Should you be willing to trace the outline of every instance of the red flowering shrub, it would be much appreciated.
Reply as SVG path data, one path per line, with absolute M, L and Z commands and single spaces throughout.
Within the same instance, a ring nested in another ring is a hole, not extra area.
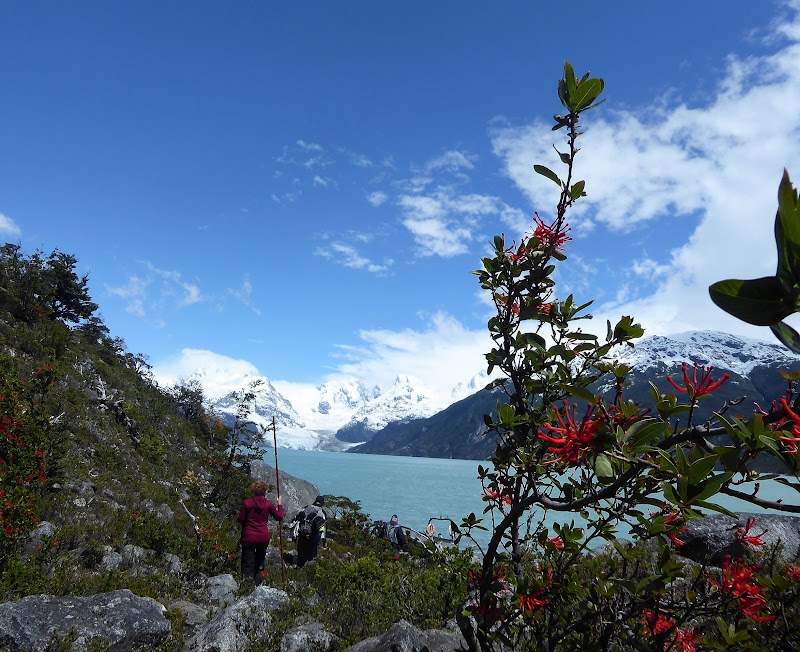
M 556 265 L 567 261 L 568 209 L 585 194 L 585 183 L 573 177 L 581 113 L 595 105 L 603 89 L 603 80 L 576 76 L 568 63 L 557 91 L 566 114 L 555 116 L 554 130 L 564 130 L 567 144 L 559 150 L 563 174 L 537 164 L 533 169 L 557 185 L 561 193 L 552 219 L 536 214 L 531 235 L 508 247 L 503 236 L 494 237 L 494 251 L 474 273 L 492 298 L 496 314 L 487 323 L 494 347 L 486 355 L 489 374 L 497 368 L 503 376 L 492 384 L 506 393 L 485 421 L 498 440 L 489 468 L 478 467 L 491 524 L 489 544 L 480 547 L 481 565 L 469 578 L 470 601 L 460 626 L 471 650 L 634 650 L 649 652 L 739 649 L 771 650 L 792 640 L 800 647 L 797 581 L 800 574 L 792 564 L 783 578 L 771 571 L 775 565 L 728 559 L 721 570 L 689 564 L 675 553 L 683 550 L 688 523 L 713 511 L 729 513 L 714 500 L 718 494 L 746 500 L 763 508 L 799 512 L 797 505 L 766 501 L 760 494 L 761 478 L 750 466 L 756 456 L 775 456 L 796 470 L 800 428 L 800 403 L 793 382 L 769 412 L 756 408 L 750 417 L 729 417 L 730 405 L 718 407 L 713 423 L 694 423 L 698 401 L 710 401 L 729 375 L 715 376 L 713 367 L 684 364 L 682 380 L 666 378 L 674 392 L 662 393 L 653 385 L 649 406 L 625 400 L 626 378 L 632 368 L 614 361 L 614 349 L 631 345 L 645 331 L 627 315 L 607 327 L 604 338 L 578 328 L 591 302 L 580 303 L 572 296 L 554 300 Z M 800 203 L 786 178 L 782 184 L 779 218 L 791 221 L 777 228 L 780 282 L 774 289 L 794 288 L 779 306 L 780 319 L 793 311 L 800 288 Z M 749 294 L 735 281 L 711 291 L 724 305 L 760 320 L 757 282 Z M 763 534 L 751 519 L 730 536 L 751 555 L 765 555 Z M 800 353 L 800 336 L 781 324 L 778 337 Z M 461 534 L 467 537 L 484 522 L 472 513 L 460 525 Z M 631 546 L 618 542 L 622 528 L 630 533 Z
M 0 571 L 8 555 L 13 549 L 18 539 L 29 532 L 38 522 L 38 504 L 42 487 L 46 481 L 47 435 L 48 418 L 40 402 L 51 382 L 52 369 L 48 367 L 37 370 L 27 384 L 23 383 L 7 367 L 0 367 Z

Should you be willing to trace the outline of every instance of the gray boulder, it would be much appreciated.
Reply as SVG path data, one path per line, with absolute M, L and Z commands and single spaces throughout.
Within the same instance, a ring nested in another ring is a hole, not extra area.
M 154 648 L 170 634 L 170 624 L 165 615 L 165 608 L 158 602 L 150 598 L 136 596 L 126 589 L 85 597 L 57 597 L 45 595 L 29 596 L 15 602 L 0 604 L 0 650 L 44 650 L 54 633 L 65 638 L 73 629 L 76 636 L 70 649 L 76 651 L 85 649 L 95 640 L 108 645 L 109 652 L 126 652 L 138 648 Z
M 271 613 L 289 601 L 288 595 L 283 591 L 269 587 L 259 586 L 249 595 L 244 597 L 216 616 L 193 637 L 189 641 L 187 648 L 188 652 L 243 652 L 251 644 L 269 640 L 272 627 L 272 618 Z
M 208 610 L 197 604 L 183 600 L 178 600 L 169 605 L 169 610 L 181 612 L 183 619 L 183 634 L 186 636 L 192 636 L 203 626 L 209 621 L 208 614 Z
M 312 503 L 319 492 L 318 488 L 311 483 L 286 473 L 280 470 L 278 474 L 286 517 L 285 522 L 291 520 L 297 512 L 307 505 Z M 251 465 L 251 477 L 255 480 L 261 480 L 274 487 L 276 483 L 275 467 L 259 461 L 254 461 Z M 268 493 L 267 497 L 272 499 L 275 491 Z
M 700 564 L 720 567 L 728 555 L 734 559 L 747 557 L 754 550 L 736 539 L 737 528 L 745 528 L 748 518 L 756 518 L 750 536 L 760 535 L 766 528 L 767 532 L 760 537 L 765 543 L 759 550 L 771 550 L 775 545 L 781 544 L 776 560 L 782 563 L 795 561 L 800 551 L 800 517 L 769 514 L 739 513 L 736 518 L 718 514 L 688 522 L 687 531 L 678 535 L 684 543 L 677 550 L 678 554 Z
M 344 652 L 385 652 L 390 650 L 394 652 L 419 652 L 426 647 L 430 652 L 457 652 L 467 649 L 466 644 L 462 636 L 454 634 L 441 630 L 430 630 L 423 632 L 403 619 L 389 629 L 383 636 L 367 639 L 347 648 Z
M 239 587 L 237 582 L 231 574 L 222 574 L 208 579 L 206 587 L 206 594 L 210 603 L 217 606 L 224 607 L 233 603 L 235 599 L 235 595 Z
M 283 638 L 281 643 L 280 652 L 327 652 L 333 650 L 339 639 L 337 636 L 318 623 L 308 623 L 293 628 L 287 631 Z

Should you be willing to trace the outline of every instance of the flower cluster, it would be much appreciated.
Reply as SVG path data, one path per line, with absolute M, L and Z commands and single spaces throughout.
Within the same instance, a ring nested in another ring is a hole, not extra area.
M 756 517 L 749 517 L 747 520 L 744 528 L 741 527 L 737 528 L 736 535 L 736 540 L 751 547 L 756 548 L 764 545 L 765 543 L 762 537 L 769 531 L 765 527 L 764 531 L 757 535 L 751 534 L 751 531 L 756 520 Z
M 503 493 L 499 492 L 486 488 L 484 491 L 484 496 L 488 500 L 494 500 L 501 504 L 511 505 L 512 501 L 511 495 L 507 493 Z
M 761 615 L 767 604 L 766 598 L 763 593 L 763 587 L 751 581 L 757 567 L 747 565 L 741 560 L 732 562 L 729 555 L 723 563 L 720 583 L 709 578 L 709 583 L 718 589 L 726 596 L 738 601 L 738 609 L 742 614 L 751 619 L 760 622 L 767 622 L 775 619 L 775 615 Z
M 547 452 L 555 456 L 554 463 L 559 462 L 569 466 L 578 466 L 590 452 L 596 450 L 597 444 L 598 431 L 603 422 L 601 418 L 592 418 L 596 407 L 592 405 L 588 406 L 584 417 L 578 422 L 575 417 L 576 406 L 573 405 L 571 414 L 566 400 L 564 403 L 563 415 L 559 410 L 555 410 L 558 426 L 543 422 L 542 428 L 561 436 L 555 436 L 542 430 L 538 431 L 538 439 L 554 444 L 548 448 Z
M 798 443 L 800 443 L 800 415 L 796 414 L 789 406 L 786 398 L 781 398 L 779 402 L 787 417 L 776 424 L 776 428 L 789 430 L 792 435 L 784 435 L 780 437 L 780 442 L 782 446 L 784 454 L 798 454 Z
M 557 250 L 563 250 L 566 244 L 573 239 L 566 234 L 571 230 L 565 222 L 558 226 L 554 223 L 549 225 L 544 222 L 536 211 L 534 221 L 535 225 L 533 237 L 539 240 L 542 249 L 553 248 Z
M 702 367 L 694 364 L 692 377 L 690 378 L 688 371 L 688 365 L 685 361 L 682 366 L 684 382 L 684 386 L 680 386 L 673 380 L 671 376 L 667 376 L 667 380 L 679 393 L 687 393 L 689 397 L 693 400 L 710 393 L 717 389 L 731 377 L 726 372 L 719 380 L 714 381 L 710 374 L 714 371 L 714 366 Z M 700 376 L 698 379 L 698 370 L 700 370 Z
M 642 616 L 642 623 L 647 634 L 652 637 L 668 634 L 663 650 L 674 650 L 682 652 L 695 652 L 698 642 L 699 630 L 695 629 L 693 630 L 683 629 L 676 627 L 676 622 L 662 613 L 645 610 Z

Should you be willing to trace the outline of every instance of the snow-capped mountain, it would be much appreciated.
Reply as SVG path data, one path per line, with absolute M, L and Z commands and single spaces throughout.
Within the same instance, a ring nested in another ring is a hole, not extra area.
M 344 450 L 359 442 L 363 442 L 389 423 L 431 416 L 459 398 L 474 393 L 474 387 L 480 387 L 485 375 L 478 374 L 467 382 L 459 385 L 450 392 L 450 400 L 434 399 L 434 394 L 418 380 L 406 375 L 398 376 L 389 390 L 383 391 L 377 386 L 369 388 L 360 380 L 353 378 L 336 379 L 318 386 L 312 390 L 294 391 L 291 401 L 284 395 L 265 377 L 247 379 L 261 381 L 256 392 L 255 410 L 249 417 L 253 422 L 270 428 L 275 417 L 278 446 L 301 449 Z M 210 406 L 228 422 L 232 422 L 236 412 L 236 401 L 231 392 L 223 396 L 210 399 Z
M 425 389 L 418 380 L 408 376 L 398 376 L 390 389 L 360 406 L 345 425 L 337 432 L 337 439 L 349 442 L 362 442 L 371 438 L 373 434 L 384 427 L 389 423 L 431 416 L 442 408 L 430 398 L 430 391 Z
M 446 392 L 438 394 L 410 375 L 398 375 L 393 385 L 384 390 L 377 386 L 369 387 L 358 378 L 339 378 L 314 387 L 277 383 L 278 387 L 264 377 L 248 377 L 246 381 L 260 380 L 254 412 L 250 419 L 267 427 L 275 420 L 279 447 L 344 451 L 358 443 L 370 441 L 392 423 L 392 433 L 403 431 L 403 424 L 414 423 L 419 432 L 437 433 L 443 428 L 431 429 L 419 424 L 459 402 L 468 410 L 469 398 L 481 393 L 491 379 L 482 371 Z M 670 336 L 654 336 L 643 339 L 633 347 L 622 347 L 613 356 L 634 367 L 626 391 L 627 398 L 646 400 L 650 379 L 667 392 L 666 375 L 680 379 L 680 364 L 685 362 L 717 367 L 718 373 L 731 372 L 731 380 L 722 391 L 748 397 L 748 401 L 764 401 L 774 390 L 774 384 L 783 382 L 774 369 L 800 366 L 800 360 L 777 342 L 762 341 L 710 331 L 693 331 Z M 213 407 L 230 421 L 235 415 L 235 400 L 228 394 L 211 401 Z M 457 434 L 450 433 L 448 451 L 441 454 L 452 457 Z M 424 449 L 428 455 L 436 455 L 436 443 L 427 443 Z M 459 428 L 458 418 L 447 418 L 453 428 Z M 476 426 L 470 421 L 469 431 L 474 440 Z M 607 388 L 599 387 L 595 390 L 601 393 Z
M 800 369 L 800 359 L 777 342 L 765 342 L 716 332 L 704 331 L 645 338 L 636 344 L 635 348 L 623 347 L 613 357 L 634 367 L 624 383 L 623 398 L 644 405 L 650 404 L 651 382 L 661 393 L 676 393 L 666 378 L 671 375 L 679 384 L 683 382 L 681 366 L 685 362 L 705 367 L 714 366 L 713 378 L 718 379 L 727 372 L 730 380 L 714 392 L 714 401 L 703 401 L 695 411 L 696 423 L 711 418 L 713 410 L 726 402 L 742 413 L 752 410 L 756 404 L 767 406 L 786 391 L 786 382 L 778 371 Z M 493 433 L 488 433 L 481 415 L 494 412 L 498 394 L 480 391 L 426 419 L 391 424 L 374 434 L 368 442 L 352 449 L 356 452 L 399 455 L 415 455 L 432 457 L 484 459 L 493 452 L 496 443 Z M 614 383 L 593 388 L 594 393 L 613 399 Z
M 757 366 L 770 365 L 776 363 L 796 361 L 800 359 L 776 340 L 771 342 L 763 341 L 712 331 L 691 331 L 668 336 L 654 336 L 642 339 L 634 348 L 626 347 L 616 351 L 614 357 L 640 371 L 661 364 L 666 366 L 679 365 L 683 362 L 697 363 L 702 366 L 712 366 L 746 376 Z
M 306 427 L 318 430 L 335 432 L 350 420 L 354 413 L 380 396 L 382 392 L 377 385 L 370 389 L 360 380 L 352 378 L 346 378 L 325 383 L 316 387 L 316 391 L 305 404 L 298 404 L 297 409 L 302 411 L 303 417 Z

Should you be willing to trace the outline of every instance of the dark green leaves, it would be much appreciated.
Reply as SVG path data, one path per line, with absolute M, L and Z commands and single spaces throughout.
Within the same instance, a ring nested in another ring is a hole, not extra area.
M 777 323 L 794 312 L 794 301 L 788 296 L 782 283 L 776 276 L 748 280 L 731 279 L 717 282 L 710 286 L 709 293 L 713 302 L 719 307 L 740 320 L 759 326 L 769 326 Z
M 558 176 L 551 170 L 545 166 L 536 164 L 532 167 L 534 167 L 534 171 L 543 176 L 551 180 L 555 183 L 560 187 L 562 186 L 562 182 Z
M 590 79 L 587 72 L 580 80 L 576 80 L 573 67 L 566 61 L 564 67 L 564 76 L 558 85 L 558 95 L 562 103 L 572 114 L 576 114 L 590 107 L 600 95 L 604 88 L 604 80 L 597 78 Z M 556 116 L 558 122 L 560 116 Z M 557 124 L 558 129 L 561 126 Z
M 782 323 L 784 319 L 798 310 L 798 299 L 800 295 L 800 209 L 797 192 L 791 183 L 788 174 L 785 170 L 779 186 L 778 199 L 778 209 L 775 220 L 775 234 L 778 262 L 775 276 L 746 280 L 730 279 L 717 282 L 710 286 L 709 293 L 713 302 L 719 307 L 740 320 L 759 326 L 770 326 L 777 338 L 793 351 L 800 352 L 800 337 L 791 327 Z

